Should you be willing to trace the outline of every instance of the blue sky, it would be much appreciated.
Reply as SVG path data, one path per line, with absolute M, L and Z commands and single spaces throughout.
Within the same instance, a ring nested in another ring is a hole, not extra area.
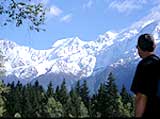
M 40 1 L 46 5 L 50 9 L 47 14 L 45 23 L 42 27 L 46 29 L 45 33 L 44 31 L 40 32 L 30 31 L 28 27 L 24 25 L 17 29 L 13 23 L 5 27 L 0 27 L 0 38 L 10 40 L 22 45 L 31 47 L 35 49 L 47 49 L 51 47 L 55 41 L 65 38 L 76 37 L 76 36 L 85 41 L 96 40 L 99 34 L 103 34 L 108 31 L 113 31 L 117 32 L 129 26 L 140 19 L 149 14 L 152 9 L 157 7 L 160 3 L 160 0 L 32 0 L 32 2 L 36 3 Z

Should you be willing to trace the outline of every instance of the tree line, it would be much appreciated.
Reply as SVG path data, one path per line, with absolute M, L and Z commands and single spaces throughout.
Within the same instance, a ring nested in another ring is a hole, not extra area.
M 134 97 L 129 94 L 126 89 L 124 85 L 122 87 L 120 91 L 118 91 L 117 86 L 115 82 L 115 79 L 112 73 L 110 73 L 107 80 L 101 84 L 97 92 L 93 95 L 89 95 L 89 91 L 86 79 L 80 86 L 80 81 L 77 81 L 76 85 L 69 91 L 67 91 L 66 82 L 64 78 L 62 84 L 54 89 L 51 81 L 49 84 L 47 90 L 44 90 L 37 80 L 32 86 L 31 84 L 23 85 L 19 82 L 16 85 L 13 81 L 11 84 L 4 84 L 1 80 L 0 85 L 0 117 L 5 117 L 9 118 L 18 117 L 26 118 L 33 117 L 31 118 L 38 117 L 45 117 L 49 118 L 68 117 L 78 118 L 89 117 L 133 117 L 134 113 Z

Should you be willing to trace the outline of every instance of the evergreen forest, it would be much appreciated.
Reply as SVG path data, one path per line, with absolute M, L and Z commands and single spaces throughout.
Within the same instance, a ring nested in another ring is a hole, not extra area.
M 115 82 L 114 74 L 110 73 L 106 81 L 100 85 L 98 91 L 94 94 L 90 96 L 88 86 L 86 79 L 81 84 L 78 80 L 76 84 L 70 91 L 67 90 L 65 78 L 62 83 L 62 84 L 54 89 L 51 81 L 46 90 L 40 85 L 38 81 L 33 84 L 22 85 L 19 80 L 16 84 L 13 82 L 8 84 L 4 84 L 4 82 L 0 80 L 0 117 L 9 118 L 19 117 L 26 118 L 37 118 L 41 117 L 50 118 L 68 117 L 73 118 L 83 118 L 87 117 L 91 118 L 104 117 L 133 117 L 134 113 L 134 97 L 128 93 L 124 85 L 122 87 L 120 91 L 119 91 Z

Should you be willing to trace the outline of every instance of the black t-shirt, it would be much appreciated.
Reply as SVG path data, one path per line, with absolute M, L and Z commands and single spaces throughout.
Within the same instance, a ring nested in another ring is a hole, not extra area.
M 131 87 L 131 91 L 135 93 L 141 93 L 147 96 L 148 101 L 147 102 L 146 108 L 143 116 L 160 116 L 160 104 L 157 96 L 156 96 L 158 84 L 158 78 L 160 74 L 159 58 L 155 55 L 151 55 L 145 58 L 140 61 L 137 67 L 133 81 Z

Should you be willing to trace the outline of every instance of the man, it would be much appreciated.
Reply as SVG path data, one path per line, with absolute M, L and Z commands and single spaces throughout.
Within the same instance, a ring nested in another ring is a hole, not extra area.
M 155 41 L 152 35 L 148 34 L 142 34 L 138 39 L 138 43 L 136 47 L 137 47 L 138 53 L 139 55 L 142 59 L 139 63 L 136 70 L 134 78 L 132 83 L 131 90 L 133 92 L 136 94 L 135 105 L 135 116 L 138 117 L 152 117 L 159 116 L 160 118 L 160 106 L 158 97 L 156 96 L 157 92 L 158 84 L 158 75 L 160 75 L 160 73 L 157 72 L 160 71 L 158 68 L 160 67 L 158 64 L 159 64 L 159 57 L 154 54 L 154 50 L 156 46 Z

